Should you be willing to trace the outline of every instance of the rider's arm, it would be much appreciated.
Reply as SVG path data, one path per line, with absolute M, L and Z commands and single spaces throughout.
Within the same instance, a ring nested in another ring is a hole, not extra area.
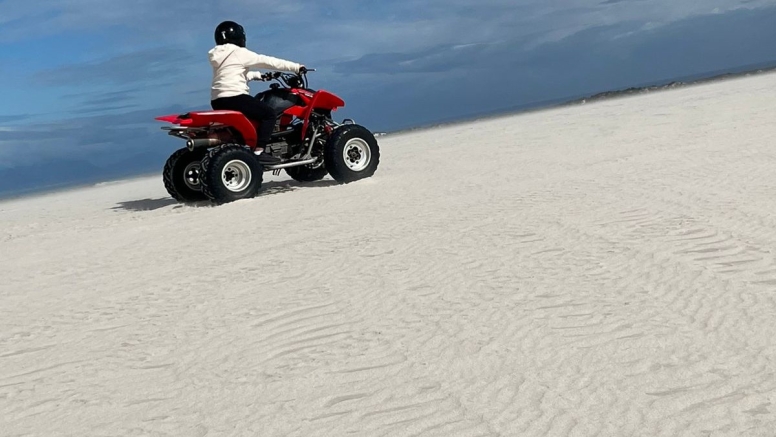
M 245 66 L 249 68 L 260 68 L 298 73 L 302 65 L 297 63 L 269 56 L 258 54 L 247 49 L 243 48 L 240 51 L 240 59 Z

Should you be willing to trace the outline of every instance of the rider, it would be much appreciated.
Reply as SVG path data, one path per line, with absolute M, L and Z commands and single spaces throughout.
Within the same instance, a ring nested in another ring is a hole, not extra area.
M 255 152 L 263 165 L 280 164 L 280 160 L 268 153 L 262 153 L 269 142 L 276 120 L 274 110 L 268 105 L 252 97 L 247 82 L 251 80 L 262 80 L 260 72 L 248 71 L 252 68 L 261 68 L 298 73 L 304 69 L 304 65 L 256 53 L 246 48 L 246 35 L 242 26 L 232 21 L 225 21 L 218 25 L 215 31 L 216 46 L 208 52 L 213 71 L 213 78 L 211 90 L 211 105 L 214 110 L 232 110 L 241 112 L 250 119 L 260 123 L 257 145 Z

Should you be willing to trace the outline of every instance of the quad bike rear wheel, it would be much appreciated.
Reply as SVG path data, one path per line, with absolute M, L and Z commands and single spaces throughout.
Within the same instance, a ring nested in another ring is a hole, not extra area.
M 254 197 L 261 187 L 264 168 L 250 149 L 240 145 L 230 144 L 211 149 L 202 160 L 201 181 L 203 193 L 214 203 L 221 204 Z
M 182 148 L 173 153 L 168 159 L 165 164 L 163 172 L 163 180 L 165 188 L 171 197 L 181 202 L 194 202 L 207 200 L 207 196 L 202 192 L 200 180 L 201 166 L 201 161 L 205 154 L 204 151 L 190 151 L 186 148 Z
M 331 176 L 338 182 L 347 183 L 370 177 L 375 173 L 379 164 L 380 155 L 379 146 L 374 136 L 369 130 L 362 126 L 354 124 L 342 125 L 334 131 L 324 148 L 325 166 Z

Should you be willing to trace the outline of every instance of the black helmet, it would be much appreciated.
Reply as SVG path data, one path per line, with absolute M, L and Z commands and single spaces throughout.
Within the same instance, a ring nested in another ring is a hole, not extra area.
M 224 21 L 217 26 L 215 32 L 215 40 L 217 45 L 231 43 L 244 48 L 246 44 L 246 35 L 243 27 L 237 23 L 232 21 Z

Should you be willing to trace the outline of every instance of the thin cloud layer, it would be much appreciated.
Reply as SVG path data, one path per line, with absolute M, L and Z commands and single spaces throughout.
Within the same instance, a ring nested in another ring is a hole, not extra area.
M 701 14 L 721 13 L 740 8 L 757 8 L 776 4 L 773 0 L 619 0 L 566 0 L 562 2 L 551 2 L 544 0 L 445 0 L 399 0 L 388 2 L 349 0 L 330 2 L 287 0 L 281 2 L 266 0 L 191 0 L 180 6 L 160 3 L 156 0 L 135 0 L 131 2 L 111 2 L 107 8 L 105 0 L 1 0 L 0 5 L 0 41 L 14 42 L 28 39 L 31 33 L 38 36 L 98 32 L 114 28 L 135 40 L 153 43 L 195 37 L 201 34 L 209 36 L 215 23 L 223 18 L 238 19 L 258 36 L 311 41 L 314 45 L 346 42 L 363 50 L 380 50 L 389 45 L 414 49 L 448 43 L 496 41 L 506 35 L 513 37 L 558 38 L 588 28 L 628 21 L 665 24 Z M 260 39 L 253 39 L 260 46 Z

